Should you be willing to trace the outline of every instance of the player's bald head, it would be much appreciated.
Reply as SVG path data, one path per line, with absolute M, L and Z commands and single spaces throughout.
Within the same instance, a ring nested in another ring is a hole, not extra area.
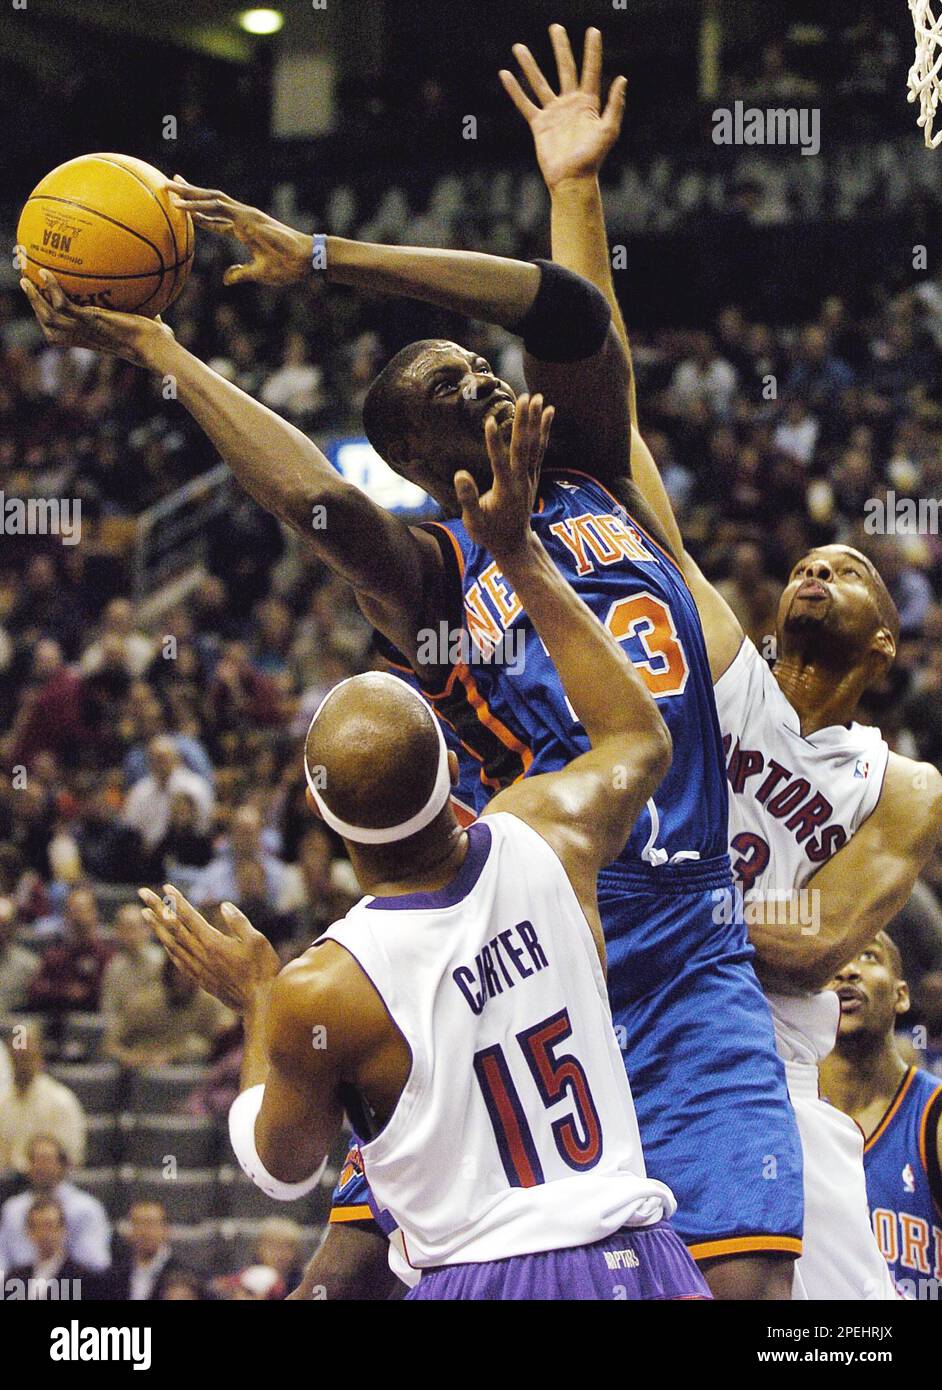
M 898 644 L 900 633 L 900 619 L 896 605 L 877 567 L 867 555 L 851 547 L 841 547 L 846 553 L 862 562 L 866 569 L 870 580 L 871 589 L 878 611 L 880 624 L 890 632 L 893 638 L 894 644 Z
M 437 778 L 440 750 L 439 736 L 432 713 L 424 701 L 396 677 L 381 673 L 368 673 L 343 683 L 331 694 L 309 730 L 304 751 L 308 770 L 330 811 L 348 824 L 369 829 L 385 828 L 401 824 L 417 814 L 428 802 Z

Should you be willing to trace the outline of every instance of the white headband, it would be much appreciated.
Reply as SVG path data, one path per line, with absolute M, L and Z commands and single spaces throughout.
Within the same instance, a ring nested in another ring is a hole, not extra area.
M 327 805 L 315 784 L 307 761 L 307 740 L 327 701 L 342 687 L 358 677 L 349 677 L 333 687 L 320 703 L 312 718 L 305 743 L 304 766 L 307 785 L 325 823 L 348 841 L 366 844 L 383 844 L 403 840 L 427 827 L 441 811 L 449 799 L 451 784 L 446 745 L 439 722 L 425 700 L 405 682 L 396 682 L 415 697 L 431 717 L 438 738 L 439 751 L 436 778 L 428 800 L 416 814 L 400 824 L 381 828 L 369 828 L 352 825 L 334 814 Z

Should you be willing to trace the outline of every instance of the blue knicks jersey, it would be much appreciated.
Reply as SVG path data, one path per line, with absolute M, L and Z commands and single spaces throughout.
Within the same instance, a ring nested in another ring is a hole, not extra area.
M 887 1113 L 864 1148 L 864 1162 L 869 1205 L 876 1239 L 902 1292 L 920 1298 L 920 1280 L 942 1280 L 942 1174 L 939 1167 L 936 1137 L 942 1117 L 942 1081 L 926 1072 L 910 1066 Z
M 649 687 L 672 734 L 674 748 L 671 768 L 634 828 L 619 862 L 656 865 L 722 857 L 727 854 L 727 793 L 723 755 L 707 655 L 696 605 L 677 566 L 600 483 L 575 470 L 545 470 L 532 525 L 561 574 L 622 645 Z M 449 534 L 461 593 L 464 632 L 429 634 L 430 650 L 441 651 L 443 638 L 451 642 L 442 683 L 421 688 L 472 760 L 483 796 L 477 796 L 478 808 L 497 791 L 525 774 L 555 771 L 589 748 L 588 740 L 567 699 L 549 655 L 492 557 L 471 540 L 459 519 L 433 525 Z

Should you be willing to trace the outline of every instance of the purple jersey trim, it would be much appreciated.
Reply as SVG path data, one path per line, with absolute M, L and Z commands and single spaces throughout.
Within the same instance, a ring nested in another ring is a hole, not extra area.
M 491 848 L 491 832 L 485 821 L 477 821 L 468 827 L 469 847 L 464 861 L 454 879 L 444 887 L 438 890 L 385 897 L 375 897 L 364 906 L 369 909 L 402 910 L 443 909 L 457 905 L 473 890 L 483 870 Z

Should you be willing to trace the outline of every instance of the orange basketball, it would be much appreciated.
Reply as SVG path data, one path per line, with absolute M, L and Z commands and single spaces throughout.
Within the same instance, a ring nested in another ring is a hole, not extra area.
M 189 214 L 172 206 L 168 195 L 172 185 L 159 170 L 133 157 L 111 153 L 86 155 L 59 165 L 36 186 L 22 210 L 16 240 L 26 251 L 25 275 L 39 286 L 42 268 L 54 272 L 67 295 L 79 304 L 136 312 L 151 317 L 165 311 L 183 289 L 193 260 L 194 230 Z

